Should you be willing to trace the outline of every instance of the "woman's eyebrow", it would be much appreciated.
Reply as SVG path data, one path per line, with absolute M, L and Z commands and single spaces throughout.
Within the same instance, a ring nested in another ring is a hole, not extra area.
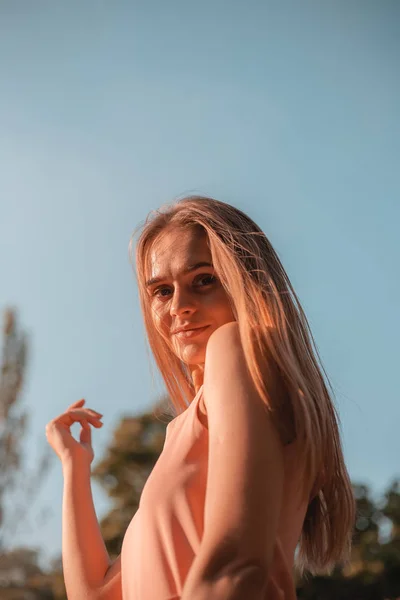
M 181 273 L 186 274 L 201 267 L 212 267 L 214 266 L 210 263 L 205 261 L 202 261 L 191 265 L 188 265 Z M 149 287 L 167 278 L 165 277 L 156 277 L 150 279 L 146 281 L 146 287 Z

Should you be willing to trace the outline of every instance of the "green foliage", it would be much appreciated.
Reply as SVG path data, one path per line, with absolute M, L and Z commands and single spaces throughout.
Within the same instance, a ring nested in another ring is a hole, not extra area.
M 349 564 L 341 568 L 337 568 L 334 574 L 330 577 L 317 577 L 301 582 L 298 587 L 298 598 L 303 600 L 316 600 L 320 598 L 327 600 L 339 598 L 343 600 L 369 600 L 399 599 L 400 595 L 400 530 L 399 526 L 400 512 L 400 484 L 399 480 L 394 480 L 386 490 L 381 501 L 377 501 L 372 498 L 370 491 L 366 485 L 354 484 L 353 488 L 357 502 L 357 516 L 353 538 L 352 556 Z M 382 539 L 382 529 L 387 529 L 386 539 Z
M 16 310 L 8 309 L 4 312 L 3 323 L 3 342 L 0 377 L 0 596 L 2 600 L 27 598 L 29 589 L 29 598 L 56 598 L 53 594 L 49 595 L 48 585 L 40 579 L 44 577 L 37 563 L 38 550 L 26 548 L 7 550 L 7 542 L 12 539 L 17 527 L 23 524 L 29 513 L 29 507 L 40 486 L 49 465 L 50 451 L 46 449 L 38 460 L 34 473 L 28 474 L 23 464 L 23 443 L 28 421 L 28 412 L 21 403 L 21 394 L 26 375 L 28 351 L 28 336 L 18 328 Z M 31 589 L 30 581 L 34 578 L 36 582 Z
M 20 332 L 18 328 L 16 310 L 8 309 L 4 312 L 3 323 L 3 344 L 1 362 L 0 385 L 0 551 L 5 547 L 7 538 L 12 539 L 16 531 L 28 516 L 29 508 L 35 495 L 38 491 L 50 464 L 50 449 L 46 444 L 44 452 L 37 460 L 34 472 L 28 474 L 23 464 L 23 444 L 28 422 L 28 412 L 21 402 L 21 395 L 26 375 L 28 352 L 28 337 L 25 332 Z M 8 506 L 6 511 L 7 499 Z

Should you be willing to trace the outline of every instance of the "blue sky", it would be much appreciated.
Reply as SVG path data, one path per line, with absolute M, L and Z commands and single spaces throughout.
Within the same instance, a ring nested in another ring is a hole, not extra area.
M 0 309 L 16 306 L 22 326 L 31 336 L 31 356 L 22 400 L 30 412 L 29 433 L 24 442 L 27 468 L 33 468 L 45 443 L 45 424 L 83 396 L 89 406 L 103 413 L 104 427 L 93 434 L 96 457 L 100 458 L 121 416 L 143 411 L 165 390 L 159 375 L 153 384 L 134 277 L 128 260 L 128 239 L 149 211 L 188 193 L 208 194 L 243 209 L 262 227 L 280 256 L 309 319 L 323 362 L 335 389 L 342 426 L 345 457 L 352 480 L 368 483 L 378 495 L 399 471 L 400 439 L 398 428 L 400 416 L 398 387 L 400 321 L 399 316 L 399 97 L 400 5 L 394 1 L 277 2 L 267 1 L 140 2 L 88 0 L 83 2 L 3 1 L 0 5 Z M 62 473 L 55 455 L 52 468 L 31 508 L 30 525 L 16 534 L 15 542 L 43 547 L 43 557 L 51 557 L 61 550 Z M 94 483 L 94 500 L 99 518 L 111 505 Z

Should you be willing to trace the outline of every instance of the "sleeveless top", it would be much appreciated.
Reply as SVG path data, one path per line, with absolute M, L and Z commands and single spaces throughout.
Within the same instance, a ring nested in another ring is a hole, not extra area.
M 123 600 L 179 600 L 192 563 L 200 548 L 204 525 L 204 512 L 208 459 L 208 431 L 199 418 L 199 401 L 202 395 L 203 384 L 189 406 L 168 424 L 163 449 L 142 491 L 139 506 L 126 531 L 121 550 L 121 576 Z M 294 548 L 300 533 L 307 506 L 301 506 L 289 512 L 285 521 L 285 501 L 282 508 L 283 525 L 278 532 L 275 542 L 273 562 L 271 566 L 265 600 L 296 600 L 293 572 Z M 294 496 L 287 477 L 283 495 Z

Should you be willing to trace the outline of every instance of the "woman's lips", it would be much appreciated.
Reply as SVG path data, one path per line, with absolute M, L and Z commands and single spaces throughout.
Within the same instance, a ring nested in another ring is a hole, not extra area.
M 182 339 L 191 338 L 199 334 L 209 327 L 209 325 L 199 328 L 185 331 L 181 331 L 175 334 L 178 338 Z

